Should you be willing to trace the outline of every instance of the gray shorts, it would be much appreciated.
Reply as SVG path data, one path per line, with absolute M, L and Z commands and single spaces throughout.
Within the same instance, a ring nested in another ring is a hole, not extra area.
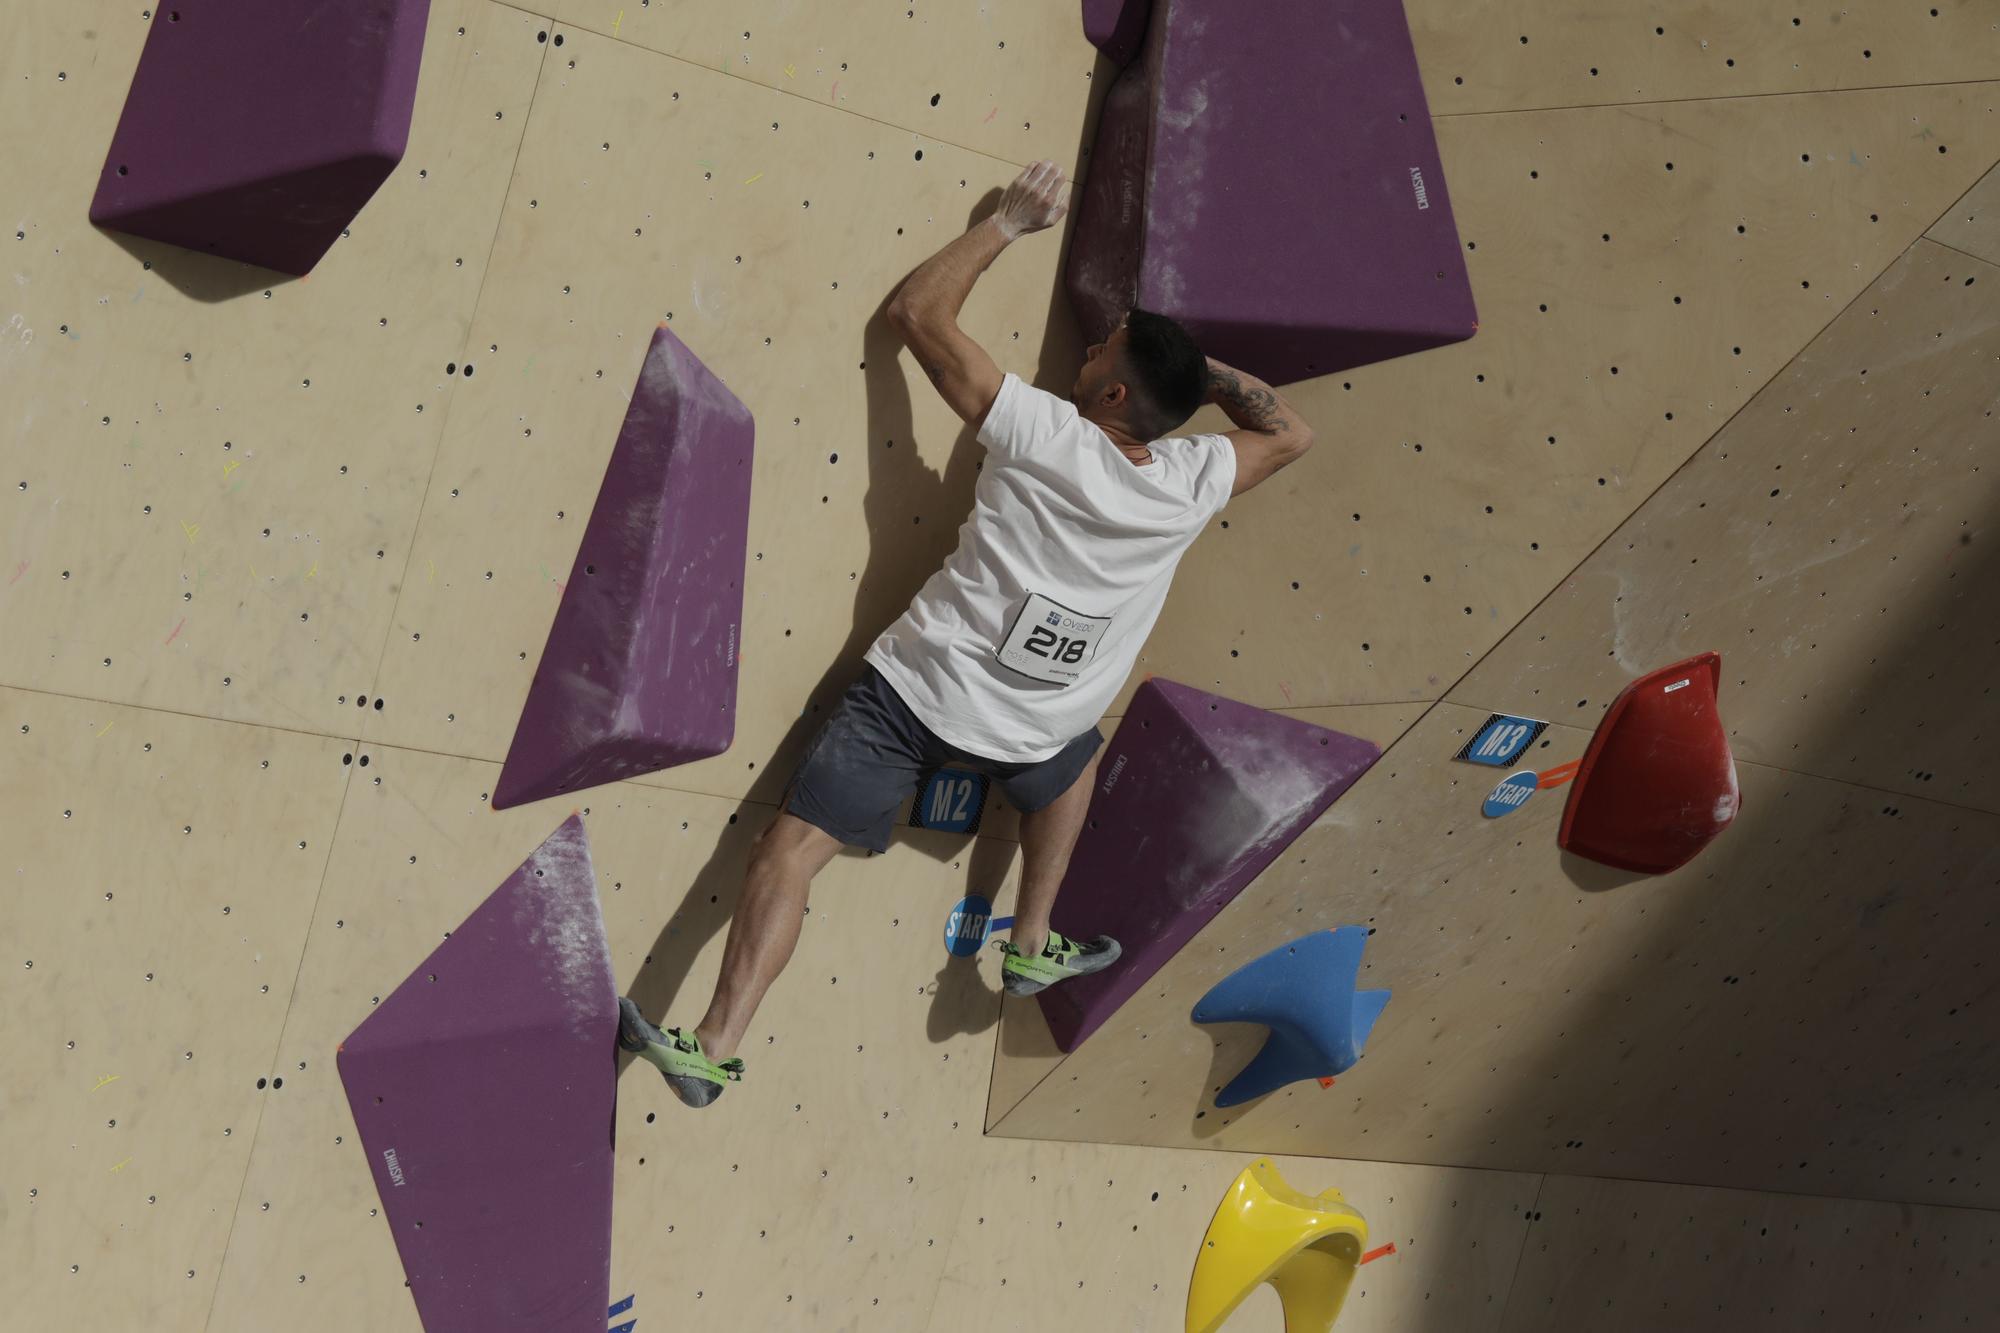
M 989 775 L 1016 809 L 1027 814 L 1046 808 L 1072 787 L 1104 740 L 1095 725 L 1048 759 L 1025 763 L 993 760 L 952 746 L 923 724 L 874 666 L 864 663 L 863 671 L 809 745 L 790 784 L 784 810 L 847 844 L 884 852 L 899 809 L 927 775 L 940 767 L 953 767 Z

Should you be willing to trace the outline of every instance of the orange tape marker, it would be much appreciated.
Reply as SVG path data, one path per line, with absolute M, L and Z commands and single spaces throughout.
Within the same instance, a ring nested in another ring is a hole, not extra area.
M 1580 767 L 1581 760 L 1574 760 L 1541 772 L 1537 776 L 1538 780 L 1537 789 L 1544 790 L 1563 785 L 1572 779 Z

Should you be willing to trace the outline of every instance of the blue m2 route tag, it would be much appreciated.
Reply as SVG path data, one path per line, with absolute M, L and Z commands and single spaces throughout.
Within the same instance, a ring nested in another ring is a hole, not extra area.
M 1490 818 L 1497 818 L 1513 812 L 1527 802 L 1539 788 L 1539 775 L 1531 769 L 1511 774 L 1488 794 L 1482 805 L 1482 814 Z
M 1496 714 L 1490 716 L 1456 754 L 1455 759 L 1496 767 L 1512 766 L 1549 725 L 1546 721 Z
M 912 827 L 959 833 L 977 833 L 989 787 L 989 778 L 985 775 L 965 770 L 945 768 L 934 771 L 923 783 L 911 807 L 909 823 Z

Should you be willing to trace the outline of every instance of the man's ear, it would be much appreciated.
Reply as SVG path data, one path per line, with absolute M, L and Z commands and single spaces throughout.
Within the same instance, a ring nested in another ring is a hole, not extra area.
M 1129 401 L 1129 390 L 1127 385 L 1121 381 L 1114 381 L 1107 384 L 1098 397 L 1099 405 L 1110 410 L 1122 409 Z

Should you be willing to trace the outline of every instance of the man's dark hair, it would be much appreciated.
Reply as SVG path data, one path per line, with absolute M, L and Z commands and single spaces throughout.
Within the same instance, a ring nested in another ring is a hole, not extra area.
M 1134 307 L 1125 322 L 1124 362 L 1132 381 L 1131 427 L 1136 435 L 1149 439 L 1163 437 L 1184 424 L 1205 401 L 1208 388 L 1207 360 L 1185 328 L 1171 318 Z

